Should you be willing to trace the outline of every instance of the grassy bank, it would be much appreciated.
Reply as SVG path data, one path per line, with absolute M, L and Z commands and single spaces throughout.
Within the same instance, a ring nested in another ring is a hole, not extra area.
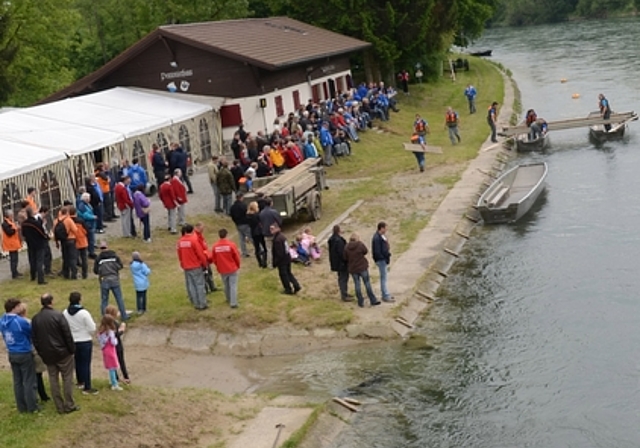
M 471 71 L 459 73 L 456 83 L 446 78 L 435 84 L 412 85 L 410 97 L 399 94 L 400 113 L 392 113 L 392 121 L 376 124 L 386 131 L 381 133 L 370 131 L 362 135 L 362 142 L 353 146 L 355 155 L 326 170 L 333 187 L 323 193 L 324 218 L 312 225 L 317 233 L 360 198 L 367 202 L 354 213 L 354 220 L 371 227 L 379 218 L 395 212 L 394 255 L 407 249 L 418 233 L 428 222 L 428 215 L 420 211 L 421 194 L 416 195 L 411 208 L 390 212 L 389 205 L 401 196 L 406 196 L 416 175 L 416 163 L 412 153 L 402 150 L 402 143 L 409 139 L 415 114 L 419 113 L 429 121 L 431 128 L 429 144 L 443 147 L 442 155 L 427 155 L 428 168 L 422 179 L 445 192 L 452 187 L 487 136 L 486 107 L 493 101 L 503 101 L 503 79 L 491 63 L 471 57 Z M 0 372 L 0 446 L 22 447 L 43 446 L 55 447 L 140 446 L 223 446 L 265 404 L 261 397 L 226 397 L 211 391 L 186 389 L 176 390 L 140 387 L 132 387 L 120 394 L 109 392 L 105 381 L 95 380 L 101 395 L 87 397 L 76 394 L 83 411 L 60 417 L 50 402 L 41 415 L 21 415 L 16 413 L 9 372 Z M 175 237 L 160 231 L 154 233 L 153 243 L 143 246 L 141 254 L 153 271 L 149 293 L 149 312 L 140 318 L 135 318 L 131 325 L 206 325 L 221 331 L 242 331 L 248 328 L 260 329 L 272 325 L 290 326 L 302 328 L 331 327 L 340 328 L 355 319 L 355 308 L 338 301 L 334 277 L 325 265 L 294 269 L 305 287 L 299 297 L 282 296 L 276 271 L 258 269 L 253 258 L 244 261 L 239 288 L 240 309 L 229 310 L 220 291 L 211 295 L 211 308 L 204 312 L 195 312 L 186 298 L 183 275 L 175 256 Z M 52 278 L 46 289 L 57 298 L 56 307 L 60 309 L 66 305 L 69 292 L 75 289 L 83 294 L 85 304 L 97 320 L 99 310 L 99 289 L 97 279 L 92 274 L 88 280 L 68 281 Z M 25 279 L 2 282 L 2 298 L 18 297 L 30 303 L 30 316 L 39 309 L 38 298 L 45 289 Z M 444 124 L 444 114 L 447 106 L 451 106 L 460 113 L 462 144 L 451 146 Z M 215 231 L 221 227 L 233 228 L 230 219 L 212 216 L 191 216 L 189 222 L 203 221 L 209 245 L 213 244 Z M 474 84 L 479 92 L 477 103 L 478 113 L 469 116 L 463 89 L 469 83 Z M 127 268 L 122 273 L 122 284 L 128 308 L 133 308 L 135 292 Z M 128 240 L 116 239 L 110 243 L 128 265 L 131 249 Z M 301 222 L 287 224 L 288 235 L 303 226 Z M 307 428 L 303 428 L 288 444 L 295 446 Z M 433 175 L 433 167 L 449 167 L 445 174 Z
M 404 192 L 397 184 L 398 176 L 416 171 L 413 154 L 402 149 L 402 143 L 409 139 L 415 114 L 419 113 L 428 120 L 431 128 L 429 144 L 443 147 L 442 155 L 427 155 L 428 166 L 449 165 L 460 168 L 444 177 L 430 179 L 431 184 L 439 184 L 448 189 L 456 182 L 467 161 L 473 158 L 487 135 L 486 109 L 492 100 L 502 100 L 503 80 L 491 64 L 478 59 L 471 59 L 471 71 L 459 73 L 455 83 L 446 77 L 436 84 L 411 85 L 410 96 L 398 95 L 400 112 L 393 113 L 390 121 L 377 124 L 386 132 L 378 133 L 370 131 L 362 135 L 361 143 L 353 145 L 354 156 L 327 170 L 329 179 L 345 181 L 323 193 L 324 218 L 312 225 L 317 233 L 358 199 L 367 200 L 367 205 L 355 213 L 358 218 L 373 225 L 386 211 L 385 201 L 377 200 L 384 197 L 389 201 Z M 207 323 L 222 331 L 235 331 L 241 328 L 260 328 L 274 324 L 288 324 L 298 327 L 341 327 L 352 320 L 354 311 L 329 295 L 305 289 L 299 297 L 281 295 L 278 277 L 274 271 L 258 269 L 253 259 L 244 260 L 239 289 L 240 307 L 237 311 L 228 308 L 220 291 L 210 295 L 212 306 L 207 312 L 195 313 L 186 298 L 183 276 L 175 256 L 175 237 L 165 232 L 155 232 L 153 243 L 142 247 L 141 256 L 152 268 L 151 287 L 148 294 L 149 311 L 140 321 L 153 324 L 172 325 L 187 323 Z M 91 274 L 87 280 L 71 281 L 52 279 L 46 289 L 56 296 L 58 308 L 66 305 L 69 292 L 75 289 L 83 294 L 85 305 L 96 317 L 99 309 L 99 289 L 97 279 Z M 38 299 L 44 288 L 24 279 L 3 282 L 3 297 L 15 296 L 30 303 L 32 313 L 39 308 Z M 399 223 L 401 240 L 396 252 L 406 250 L 417 234 L 427 224 L 427 217 L 417 212 L 403 216 Z M 452 106 L 460 114 L 462 143 L 452 147 L 444 125 L 444 114 L 447 106 Z M 234 228 L 228 219 L 210 215 L 189 217 L 190 222 L 203 221 L 209 245 L 215 241 L 215 231 L 221 227 Z M 469 115 L 463 90 L 469 82 L 478 88 L 477 114 Z M 134 308 L 134 291 L 128 268 L 121 273 L 125 298 L 129 308 Z M 110 244 L 128 266 L 131 250 L 130 241 L 117 239 Z M 320 279 L 333 286 L 333 276 L 314 267 L 314 280 Z M 303 223 L 290 223 L 287 230 L 299 229 Z M 304 276 L 304 267 L 293 271 Z
M 493 65 L 480 59 L 471 58 L 471 71 L 459 73 L 455 82 L 447 78 L 433 84 L 412 85 L 409 96 L 398 94 L 400 113 L 392 113 L 390 122 L 378 123 L 385 133 L 367 132 L 362 135 L 361 142 L 353 145 L 354 155 L 327 170 L 328 177 L 336 185 L 323 193 L 323 218 L 312 226 L 317 233 L 360 198 L 368 202 L 354 214 L 359 220 L 372 225 L 389 210 L 387 204 L 403 193 L 407 185 L 400 185 L 402 177 L 415 172 L 416 163 L 412 154 L 402 149 L 402 143 L 409 140 L 415 114 L 419 113 L 428 120 L 431 128 L 429 144 L 443 147 L 442 155 L 427 154 L 428 176 L 429 167 L 447 165 L 453 168 L 447 176 L 430 178 L 428 183 L 448 189 L 456 182 L 467 161 L 473 158 L 487 136 L 486 109 L 491 102 L 502 100 L 503 80 Z M 275 271 L 258 269 L 253 259 L 244 259 L 239 286 L 240 309 L 229 309 L 220 290 L 210 295 L 211 307 L 208 311 L 196 313 L 186 298 L 183 276 L 175 256 L 175 237 L 165 232 L 154 232 L 154 242 L 140 249 L 143 259 L 152 267 L 151 285 L 148 295 L 148 313 L 139 319 L 140 323 L 175 325 L 187 323 L 208 324 L 221 331 L 236 331 L 243 328 L 262 328 L 274 324 L 289 325 L 306 328 L 323 327 L 341 327 L 353 320 L 353 308 L 346 306 L 328 291 L 335 286 L 334 276 L 320 266 L 305 269 L 294 265 L 294 272 L 304 278 L 312 276 L 312 286 L 293 297 L 280 294 L 281 287 Z M 52 278 L 45 289 L 26 279 L 6 281 L 2 284 L 3 297 L 14 296 L 29 302 L 31 314 L 39 308 L 38 298 L 46 289 L 56 297 L 58 308 L 66 305 L 69 292 L 75 289 L 83 294 L 85 306 L 97 317 L 99 310 L 99 288 L 97 279 L 91 273 L 88 280 L 68 281 Z M 396 255 L 407 249 L 417 234 L 428 223 L 428 217 L 419 211 L 420 202 L 415 200 L 416 211 L 399 216 L 395 251 Z M 134 292 L 128 269 L 131 250 L 130 242 L 123 238 L 109 242 L 126 264 L 121 276 L 127 308 L 134 308 Z M 444 125 L 444 114 L 447 106 L 452 106 L 460 114 L 462 143 L 452 147 Z M 209 245 L 215 241 L 217 228 L 235 229 L 227 218 L 209 215 L 188 217 L 190 222 L 203 221 Z M 468 82 L 474 84 L 478 90 L 477 113 L 470 116 L 463 91 Z M 293 222 L 286 229 L 290 234 L 305 224 Z

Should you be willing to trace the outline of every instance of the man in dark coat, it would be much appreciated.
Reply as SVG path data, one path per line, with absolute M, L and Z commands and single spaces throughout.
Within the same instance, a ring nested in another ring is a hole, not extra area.
M 333 228 L 333 233 L 331 237 L 328 241 L 330 266 L 332 272 L 338 272 L 338 284 L 340 291 L 342 301 L 348 302 L 354 300 L 348 293 L 348 284 L 349 276 L 347 263 L 344 257 L 344 251 L 346 244 L 346 240 L 341 235 L 341 229 L 339 225 L 335 225 Z
M 216 177 L 219 193 L 222 199 L 222 208 L 225 214 L 229 215 L 230 213 L 232 195 L 235 190 L 235 184 L 233 176 L 228 167 L 228 163 L 226 160 L 222 160 Z
M 171 152 L 170 159 L 169 163 L 170 173 L 174 173 L 176 169 L 180 169 L 182 173 L 183 180 L 186 185 L 188 190 L 188 194 L 193 194 L 193 190 L 187 171 L 188 159 L 188 155 L 180 145 L 174 142 L 172 145 L 173 150 Z
M 46 292 L 41 298 L 42 309 L 32 318 L 32 335 L 34 347 L 46 365 L 49 377 L 52 396 L 57 410 L 60 414 L 73 412 L 80 409 L 75 403 L 73 397 L 73 378 L 75 364 L 74 360 L 75 346 L 69 325 L 62 313 L 53 309 L 53 296 Z M 59 379 L 61 374 L 63 382 L 63 393 L 61 393 Z
M 167 162 L 166 162 L 162 152 L 158 145 L 155 142 L 152 146 L 152 165 L 154 176 L 156 180 L 157 188 L 159 189 L 164 179 L 165 175 L 167 171 Z
M 277 223 L 273 223 L 270 227 L 270 232 L 273 236 L 272 249 L 272 263 L 274 268 L 278 268 L 279 276 L 284 289 L 284 294 L 293 295 L 300 291 L 301 287 L 297 280 L 293 275 L 291 271 L 291 258 L 289 253 L 287 240 L 285 235 L 281 231 L 280 227 Z
M 27 244 L 31 280 L 33 281 L 37 278 L 38 284 L 46 284 L 44 277 L 44 271 L 45 255 L 49 241 L 49 237 L 43 226 L 42 220 L 36 218 L 33 210 L 29 206 L 26 210 L 27 218 L 22 224 L 22 234 Z

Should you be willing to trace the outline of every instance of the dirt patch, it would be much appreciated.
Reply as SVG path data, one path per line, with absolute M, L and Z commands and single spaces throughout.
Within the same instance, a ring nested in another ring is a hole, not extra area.
M 367 201 L 346 219 L 341 225 L 344 237 L 348 240 L 350 234 L 354 232 L 358 233 L 367 247 L 379 221 L 385 221 L 388 225 L 388 235 L 393 252 L 400 253 L 407 249 L 418 233 L 427 225 L 431 213 L 435 211 L 450 189 L 449 183 L 456 179 L 464 168 L 464 164 L 448 165 L 428 166 L 425 173 L 421 173 L 417 170 L 400 173 L 392 177 L 387 186 L 381 187 L 380 193 L 374 201 Z M 326 301 L 328 297 L 340 297 L 335 274 L 330 271 L 326 244 L 323 244 L 323 257 L 308 267 L 300 265 L 294 266 L 294 273 L 304 288 L 304 300 Z M 304 327 L 307 320 L 314 317 L 308 315 L 308 310 L 302 315 L 292 308 L 288 314 L 290 322 Z M 353 188 L 360 182 L 367 182 L 369 178 L 364 179 L 332 182 L 332 189 L 340 191 L 344 189 Z M 375 277 L 378 272 L 370 267 L 370 274 Z M 324 229 L 311 228 L 316 234 Z M 354 302 L 351 307 L 358 309 Z M 318 311 L 323 307 L 318 304 Z
M 96 448 L 108 446 L 117 446 L 137 448 L 174 447 L 221 446 L 244 430 L 248 420 L 254 418 L 265 405 L 267 400 L 257 396 L 229 397 L 213 392 L 191 389 L 132 388 L 112 399 L 98 409 L 87 412 L 83 410 L 73 415 L 77 420 L 62 436 L 50 442 L 46 446 L 65 448 L 69 447 Z

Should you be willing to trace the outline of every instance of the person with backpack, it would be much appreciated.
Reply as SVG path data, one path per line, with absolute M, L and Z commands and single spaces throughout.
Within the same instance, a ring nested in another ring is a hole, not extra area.
M 86 224 L 83 219 L 78 216 L 75 206 L 71 205 L 68 206 L 69 212 L 69 216 L 75 224 L 77 229 L 76 236 L 76 247 L 78 264 L 81 268 L 81 275 L 84 280 L 88 277 L 88 230 Z
M 56 247 L 60 249 L 62 253 L 62 274 L 65 279 L 77 279 L 77 266 L 78 256 L 76 246 L 76 236 L 78 232 L 76 224 L 70 216 L 68 206 L 65 206 L 60 210 L 59 215 L 54 225 L 53 231 Z

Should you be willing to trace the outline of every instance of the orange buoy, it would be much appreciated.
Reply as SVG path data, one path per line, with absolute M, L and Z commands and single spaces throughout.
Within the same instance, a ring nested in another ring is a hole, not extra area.
M 574 93 L 573 95 L 572 93 L 572 98 L 575 99 L 576 99 L 580 98 L 580 94 L 576 93 Z
M 565 78 L 563 78 L 559 81 L 562 83 L 566 83 L 567 81 L 567 79 Z

